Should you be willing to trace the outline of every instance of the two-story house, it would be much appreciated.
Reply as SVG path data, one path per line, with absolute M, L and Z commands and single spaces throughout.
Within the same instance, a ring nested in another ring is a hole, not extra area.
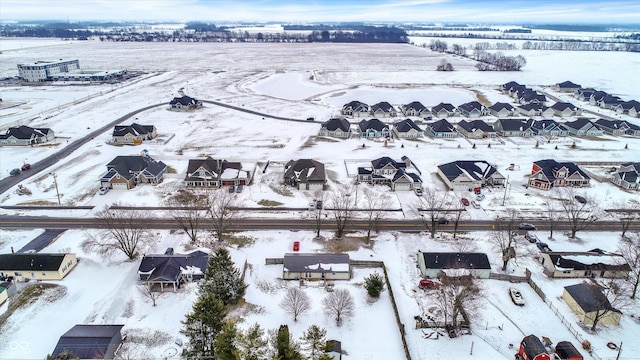
M 552 159 L 547 159 L 533 162 L 532 171 L 528 183 L 529 186 L 537 189 L 548 190 L 554 187 L 586 187 L 590 186 L 590 177 L 575 164 L 571 162 L 558 162 Z

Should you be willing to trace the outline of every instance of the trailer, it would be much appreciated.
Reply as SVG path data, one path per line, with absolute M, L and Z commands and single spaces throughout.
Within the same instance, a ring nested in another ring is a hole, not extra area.
M 555 347 L 555 351 L 557 356 L 562 360 L 584 360 L 584 358 L 579 351 L 575 348 L 571 342 L 567 341 L 559 341 Z
M 542 342 L 537 336 L 533 335 L 527 335 L 521 342 L 518 352 L 515 356 L 515 360 L 551 360 L 551 356 L 547 352 Z

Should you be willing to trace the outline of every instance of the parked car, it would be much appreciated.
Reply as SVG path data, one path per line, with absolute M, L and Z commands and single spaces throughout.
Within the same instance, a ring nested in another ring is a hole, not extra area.
M 236 193 L 241 193 L 243 190 L 243 186 L 244 185 L 240 184 L 236 186 Z
M 107 187 L 102 187 L 104 188 L 100 188 L 99 193 L 99 195 L 105 195 L 109 190 L 109 188 Z
M 310 117 L 305 120 L 309 121 L 315 121 L 314 117 Z
M 514 303 L 515 304 L 519 306 L 524 306 L 525 304 L 524 299 L 521 293 L 516 289 L 512 287 L 509 288 L 509 293 L 511 298 Z
M 582 204 L 586 204 L 587 203 L 587 199 L 584 197 L 580 195 L 575 195 L 574 197 L 576 201 L 577 201 Z
M 536 228 L 533 224 L 527 223 L 520 223 L 518 226 L 519 230 L 536 230 Z
M 20 174 L 21 172 L 22 171 L 18 168 L 15 168 L 10 171 L 10 176 L 16 176 Z
M 438 220 L 438 224 L 449 224 L 449 219 L 443 218 L 439 218 Z
M 298 241 L 294 241 L 293 246 L 293 251 L 299 251 L 300 247 L 300 242 Z
M 422 196 L 423 194 L 423 193 L 422 189 L 419 188 L 415 188 L 414 191 L 417 196 Z
M 27 163 L 25 163 L 21 168 L 22 171 L 25 171 L 30 169 L 31 168 L 31 164 Z
M 235 188 L 232 184 L 232 186 L 230 186 L 229 191 L 229 193 L 233 193 L 235 192 Z
M 537 242 L 536 245 L 539 249 L 541 251 L 546 252 L 550 252 L 551 250 L 546 243 L 542 242 Z
M 469 206 L 470 204 L 469 200 L 465 198 L 461 198 L 461 202 L 462 202 L 464 206 Z
M 476 201 L 481 201 L 485 199 L 485 195 L 483 194 L 479 194 L 478 196 L 477 194 Z
M 531 243 L 535 243 L 539 241 L 539 240 L 536 235 L 530 232 L 526 232 L 524 238 Z
M 422 289 L 437 289 L 440 287 L 440 283 L 432 280 L 426 279 L 421 279 L 419 283 L 419 288 Z
M 481 207 L 479 203 L 474 200 L 474 201 L 471 202 L 472 206 L 477 209 L 479 209 Z

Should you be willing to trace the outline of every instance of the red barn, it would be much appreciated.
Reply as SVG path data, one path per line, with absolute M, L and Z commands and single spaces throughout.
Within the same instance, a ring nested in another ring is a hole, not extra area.
M 527 335 L 521 342 L 520 347 L 515 359 L 530 360 L 551 360 L 551 359 L 540 339 L 534 335 Z
M 584 357 L 580 353 L 573 345 L 571 342 L 566 341 L 558 342 L 555 348 L 556 353 L 561 360 L 584 360 Z

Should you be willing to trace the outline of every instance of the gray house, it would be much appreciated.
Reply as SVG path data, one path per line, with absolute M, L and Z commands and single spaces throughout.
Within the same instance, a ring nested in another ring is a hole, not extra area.
M 320 136 L 324 136 L 340 138 L 349 138 L 351 135 L 351 125 L 348 120 L 340 118 L 333 118 L 322 124 L 321 128 L 318 135 Z
M 132 125 L 115 125 L 112 135 L 112 141 L 117 144 L 139 144 L 146 140 L 150 140 L 157 137 L 157 128 L 153 125 L 142 125 L 135 123 L 130 124 Z
M 430 115 L 430 111 L 421 103 L 417 101 L 415 101 L 408 104 L 402 105 L 400 107 L 401 112 L 406 116 L 418 117 L 422 117 Z
M 383 123 L 377 119 L 371 119 L 369 120 L 364 120 L 360 121 L 359 125 L 360 132 L 360 136 L 364 138 L 390 138 L 390 130 L 389 125 Z
M 620 168 L 615 173 L 611 175 L 610 181 L 620 187 L 627 190 L 640 190 L 640 162 L 629 162 L 621 164 Z
M 357 101 L 352 101 L 344 105 L 342 109 L 342 115 L 346 116 L 355 117 L 368 117 L 370 113 L 370 107 L 366 104 L 356 100 Z
M 204 159 L 190 159 L 188 165 L 187 174 L 184 180 L 187 187 L 218 188 L 222 186 L 227 186 L 246 185 L 250 184 L 252 176 L 252 171 L 244 169 L 242 163 L 208 157 Z
M 326 176 L 324 164 L 315 160 L 309 159 L 301 159 L 297 160 L 291 160 L 285 165 L 284 182 L 287 185 L 306 190 L 324 190 L 326 183 Z
M 459 191 L 465 191 L 480 187 L 487 185 L 494 186 L 503 186 L 506 180 L 504 176 L 498 172 L 496 167 L 485 161 L 473 160 L 468 161 L 458 161 L 452 162 L 438 166 L 437 173 L 450 190 Z
M 460 137 L 460 133 L 457 131 L 455 126 L 450 123 L 445 119 L 442 119 L 428 124 L 426 132 L 435 138 L 451 138 Z
M 438 117 L 442 118 L 452 116 L 454 116 L 458 114 L 456 107 L 449 103 L 441 103 L 432 107 L 431 112 L 434 117 Z
M 392 131 L 394 135 L 398 138 L 402 138 L 409 139 L 415 138 L 422 137 L 423 131 L 419 126 L 415 124 L 415 122 L 410 119 L 406 119 L 395 123 L 394 122 Z
M 55 133 L 49 128 L 33 128 L 26 126 L 22 126 L 18 127 L 10 127 L 4 134 L 0 134 L 0 145 L 27 146 L 32 146 L 38 144 L 45 143 L 55 139 Z
M 76 325 L 61 336 L 52 354 L 53 358 L 65 352 L 71 353 L 73 358 L 86 359 L 114 359 L 119 348 L 122 342 L 122 337 L 121 330 L 124 325 L 105 325 L 84 324 L 80 325 Z
M 183 97 L 176 97 L 171 100 L 169 104 L 172 110 L 190 110 L 199 108 L 203 106 L 203 101 L 195 99 L 186 95 L 181 96 Z
M 495 129 L 482 120 L 477 120 L 468 121 L 462 120 L 456 124 L 459 133 L 465 137 L 471 139 L 493 138 L 497 137 Z
M 100 180 L 102 188 L 124 189 L 129 190 L 141 183 L 146 183 L 157 184 L 163 181 L 163 177 L 167 170 L 167 166 L 161 161 L 157 161 L 146 155 L 138 156 L 118 156 L 107 164 L 107 172 Z
M 585 252 L 540 252 L 539 260 L 543 267 L 544 274 L 551 278 L 591 278 L 595 277 L 608 278 L 618 278 L 623 279 L 627 278 L 631 269 L 621 254 L 609 253 L 599 249 L 595 249 Z
M 488 113 L 492 115 L 497 117 L 512 116 L 516 115 L 517 111 L 518 110 L 511 105 L 512 104 L 506 103 L 497 102 L 491 106 L 487 108 Z
M 350 259 L 348 254 L 314 253 L 288 253 L 284 255 L 283 264 L 283 279 L 288 280 L 349 280 L 351 277 Z
M 202 279 L 206 271 L 210 255 L 201 251 L 196 251 L 186 254 L 174 254 L 173 248 L 168 248 L 164 254 L 153 254 L 144 256 L 139 266 L 138 273 L 140 281 L 148 282 L 153 285 L 159 286 L 162 292 L 165 286 L 172 286 L 174 291 L 179 288 L 182 283 Z
M 447 277 L 452 278 L 466 276 L 472 276 L 475 278 L 489 279 L 491 268 L 487 255 L 483 253 L 467 253 L 445 252 L 423 252 L 419 251 L 417 259 L 421 275 L 425 278 L 443 278 Z
M 603 131 L 594 124 L 593 122 L 586 118 L 579 118 L 573 121 L 563 123 L 563 126 L 568 130 L 569 134 L 577 136 L 599 136 L 603 135 Z
M 389 185 L 393 191 L 405 191 L 418 189 L 422 189 L 422 180 L 418 174 L 419 170 L 414 167 L 412 161 L 404 155 L 399 162 L 387 157 L 382 157 L 371 161 L 371 167 L 358 167 L 357 181 L 373 184 L 380 184 Z
M 499 119 L 492 125 L 497 133 L 502 136 L 534 137 L 535 133 L 531 127 L 529 122 L 525 119 Z
M 373 117 L 384 118 L 397 116 L 397 113 L 395 109 L 390 103 L 386 102 L 379 102 L 379 103 L 372 105 L 370 110 Z

